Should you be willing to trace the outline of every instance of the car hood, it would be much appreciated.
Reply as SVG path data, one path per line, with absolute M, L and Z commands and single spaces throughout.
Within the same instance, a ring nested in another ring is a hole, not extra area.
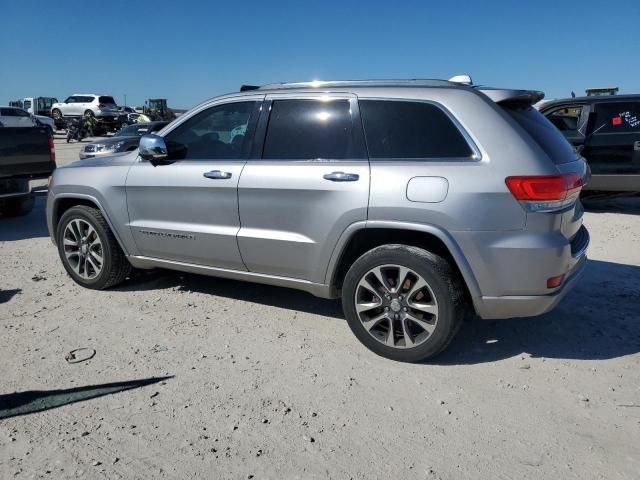
M 129 165 L 134 163 L 138 157 L 138 152 L 136 151 L 129 152 L 117 153 L 113 155 L 105 155 L 87 159 L 79 160 L 73 162 L 57 168 L 75 168 L 94 167 L 117 166 Z
M 138 136 L 123 136 L 119 137 L 113 136 L 115 137 L 106 138 L 89 143 L 84 147 L 91 145 L 111 145 L 116 144 L 124 141 L 127 145 L 138 144 L 140 137 Z

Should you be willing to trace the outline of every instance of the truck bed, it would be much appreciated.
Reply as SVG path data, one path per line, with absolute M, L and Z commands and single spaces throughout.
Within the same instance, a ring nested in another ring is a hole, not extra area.
M 56 166 L 55 161 L 50 149 L 50 136 L 48 130 L 44 127 L 0 127 L 0 179 L 15 178 L 45 178 L 51 175 Z

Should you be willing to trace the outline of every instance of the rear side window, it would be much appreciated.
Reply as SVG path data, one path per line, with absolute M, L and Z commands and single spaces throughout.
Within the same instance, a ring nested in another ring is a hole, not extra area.
M 574 148 L 566 139 L 562 134 L 547 118 L 532 107 L 528 105 L 505 105 L 504 108 L 509 114 L 529 135 L 552 160 L 556 164 L 560 164 L 567 163 L 578 160 L 580 158 Z
M 595 104 L 595 113 L 596 117 L 593 130 L 593 134 L 602 133 L 640 133 L 640 102 L 613 102 L 609 103 L 599 103 Z
M 110 96 L 99 96 L 98 99 L 99 103 L 104 104 L 116 104 L 115 100 Z
M 373 100 L 361 100 L 359 104 L 370 158 L 375 159 L 455 158 L 471 157 L 474 153 L 460 131 L 444 111 L 433 104 L 420 102 Z
M 310 99 L 308 100 L 275 100 L 272 105 L 263 151 L 263 159 L 336 159 L 359 158 L 364 157 L 364 152 L 355 152 L 353 136 L 353 124 L 351 114 L 350 104 L 348 100 L 341 100 L 323 101 Z

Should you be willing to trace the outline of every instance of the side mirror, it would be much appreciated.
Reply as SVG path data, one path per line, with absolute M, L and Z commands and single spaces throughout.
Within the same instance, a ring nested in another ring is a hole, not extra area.
M 169 159 L 168 150 L 163 137 L 153 134 L 149 134 L 141 136 L 139 143 L 139 154 L 141 158 L 150 161 L 154 166 Z

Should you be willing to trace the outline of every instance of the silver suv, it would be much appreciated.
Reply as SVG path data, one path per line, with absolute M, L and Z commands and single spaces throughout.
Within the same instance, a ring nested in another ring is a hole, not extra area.
M 65 268 L 74 280 L 87 288 L 104 289 L 123 282 L 133 267 L 143 269 L 158 267 L 301 289 L 323 298 L 342 298 L 344 313 L 354 334 L 373 352 L 400 361 L 420 361 L 440 353 L 452 340 L 469 306 L 480 318 L 490 319 L 539 315 L 553 308 L 572 287 L 584 267 L 589 236 L 582 223 L 583 210 L 578 196 L 590 173 L 585 162 L 548 120 L 530 106 L 544 96 L 540 92 L 482 88 L 446 81 L 409 80 L 277 84 L 226 95 L 204 102 L 154 135 L 142 136 L 138 150 L 122 156 L 81 161 L 55 170 L 47 203 L 48 227 Z

